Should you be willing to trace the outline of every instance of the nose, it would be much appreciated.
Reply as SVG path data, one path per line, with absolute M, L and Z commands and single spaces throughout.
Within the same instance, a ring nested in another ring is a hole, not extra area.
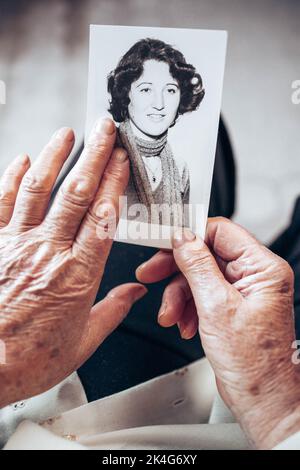
M 164 99 L 163 92 L 156 92 L 154 95 L 153 104 L 152 102 L 152 107 L 158 111 L 159 111 L 163 110 L 165 106 L 164 101 Z

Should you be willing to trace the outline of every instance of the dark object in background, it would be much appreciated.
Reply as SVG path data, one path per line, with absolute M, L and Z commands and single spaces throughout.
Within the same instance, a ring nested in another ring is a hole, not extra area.
M 228 132 L 222 118 L 221 117 L 219 124 L 218 136 L 213 177 L 209 211 L 209 217 L 221 216 L 230 218 L 234 215 L 236 196 L 236 169 L 233 152 Z
M 298 340 L 300 337 L 300 197 L 298 197 L 295 204 L 291 222 L 288 228 L 271 244 L 270 249 L 275 253 L 286 260 L 290 265 L 294 271 L 295 279 L 294 286 L 295 284 L 295 292 L 294 303 L 295 315 L 296 337 Z
M 157 323 L 157 314 L 160 306 L 163 290 L 167 282 L 163 281 L 149 286 L 149 294 L 135 305 L 129 315 L 119 328 L 109 336 L 88 361 L 79 369 L 78 373 L 86 392 L 89 402 L 123 390 L 186 365 L 204 356 L 198 336 L 188 341 L 182 340 L 176 327 L 166 329 L 161 327 Z M 235 169 L 232 149 L 224 123 L 220 120 L 209 215 L 214 216 L 221 215 L 229 218 L 233 215 L 235 203 Z M 135 281 L 135 269 L 143 262 L 147 260 L 155 253 L 157 249 L 115 242 L 111 251 L 97 296 L 96 303 L 100 300 L 114 287 L 122 283 Z M 81 149 L 72 159 L 66 171 L 59 180 L 54 192 L 53 197 L 64 178 L 79 158 Z

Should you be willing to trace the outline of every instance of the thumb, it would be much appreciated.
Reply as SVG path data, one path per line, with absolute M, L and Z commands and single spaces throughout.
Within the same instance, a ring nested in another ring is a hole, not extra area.
M 86 334 L 84 336 L 83 342 L 80 349 L 78 362 L 81 364 L 85 362 L 96 350 L 99 346 L 120 324 L 126 317 L 135 302 L 142 298 L 147 292 L 147 288 L 141 284 L 135 283 L 129 283 L 118 286 L 110 291 L 103 300 L 94 305 L 91 310 Z
M 188 229 L 178 230 L 174 235 L 172 241 L 174 258 L 178 267 L 186 278 L 192 291 L 198 313 L 205 312 L 214 315 L 220 310 L 218 307 L 227 305 L 229 294 L 234 292 L 234 288 L 227 281 L 224 277 L 214 257 L 203 240 Z

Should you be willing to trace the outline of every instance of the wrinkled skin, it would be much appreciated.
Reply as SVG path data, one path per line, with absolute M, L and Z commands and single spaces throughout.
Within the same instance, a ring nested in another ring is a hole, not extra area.
M 78 162 L 67 177 L 48 212 L 47 208 L 52 189 L 59 172 L 74 145 L 74 135 L 72 129 L 64 128 L 54 135 L 31 167 L 28 156 L 18 157 L 8 168 L 0 182 L 0 340 L 6 345 L 6 363 L 0 366 L 0 406 L 41 393 L 58 383 L 79 367 L 97 348 L 101 343 L 122 321 L 135 301 L 145 294 L 146 288 L 137 283 L 127 284 L 116 288 L 102 301 L 92 308 L 112 242 L 111 237 L 107 237 L 107 211 L 113 210 L 118 211 L 118 199 L 124 192 L 129 178 L 129 163 L 124 150 L 114 148 L 116 130 L 112 121 L 107 119 L 98 122 Z
M 165 290 L 158 320 L 161 325 L 167 327 L 177 323 L 184 339 L 192 338 L 199 331 L 204 350 L 214 370 L 219 391 L 225 402 L 233 412 L 254 446 L 258 448 L 271 448 L 282 440 L 300 429 L 300 366 L 292 363 L 292 344 L 295 339 L 293 308 L 293 272 L 286 262 L 271 252 L 240 227 L 224 218 L 209 219 L 205 243 L 189 231 L 179 232 L 173 240 L 173 252 L 161 251 L 137 270 L 137 278 L 142 282 L 156 282 L 169 276 L 174 276 Z
M 129 174 L 129 165 L 123 150 L 114 150 L 115 130 L 113 123 L 106 119 L 106 129 L 96 127 L 80 159 L 65 181 L 48 213 L 47 207 L 55 180 L 74 143 L 74 135 L 70 129 L 64 128 L 54 136 L 31 167 L 28 156 L 20 157 L 11 164 L 0 183 L 0 339 L 6 346 L 6 364 L 0 366 L 0 406 L 41 393 L 61 381 L 85 361 L 125 317 L 133 302 L 145 294 L 146 289 L 138 284 L 126 284 L 115 289 L 100 303 L 92 307 L 112 242 L 111 238 L 105 238 L 107 214 L 112 209 L 118 210 L 118 198 L 125 190 Z M 207 356 L 214 370 L 220 393 L 255 447 L 270 448 L 300 429 L 299 397 L 299 366 L 293 365 L 291 345 L 295 338 L 293 319 L 293 274 L 288 264 L 262 246 L 242 228 L 222 219 L 211 219 L 208 225 L 206 244 L 187 230 L 173 239 L 173 252 L 160 252 L 136 272 L 140 282 L 153 282 L 173 276 L 165 292 L 158 322 L 163 326 L 170 326 L 177 323 L 184 338 L 192 338 L 198 329 Z

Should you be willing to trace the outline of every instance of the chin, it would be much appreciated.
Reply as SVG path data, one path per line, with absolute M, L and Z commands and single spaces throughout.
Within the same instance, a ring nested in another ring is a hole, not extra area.
M 148 135 L 154 137 L 158 137 L 166 132 L 168 132 L 167 131 L 169 127 L 163 126 L 150 126 L 141 130 Z

